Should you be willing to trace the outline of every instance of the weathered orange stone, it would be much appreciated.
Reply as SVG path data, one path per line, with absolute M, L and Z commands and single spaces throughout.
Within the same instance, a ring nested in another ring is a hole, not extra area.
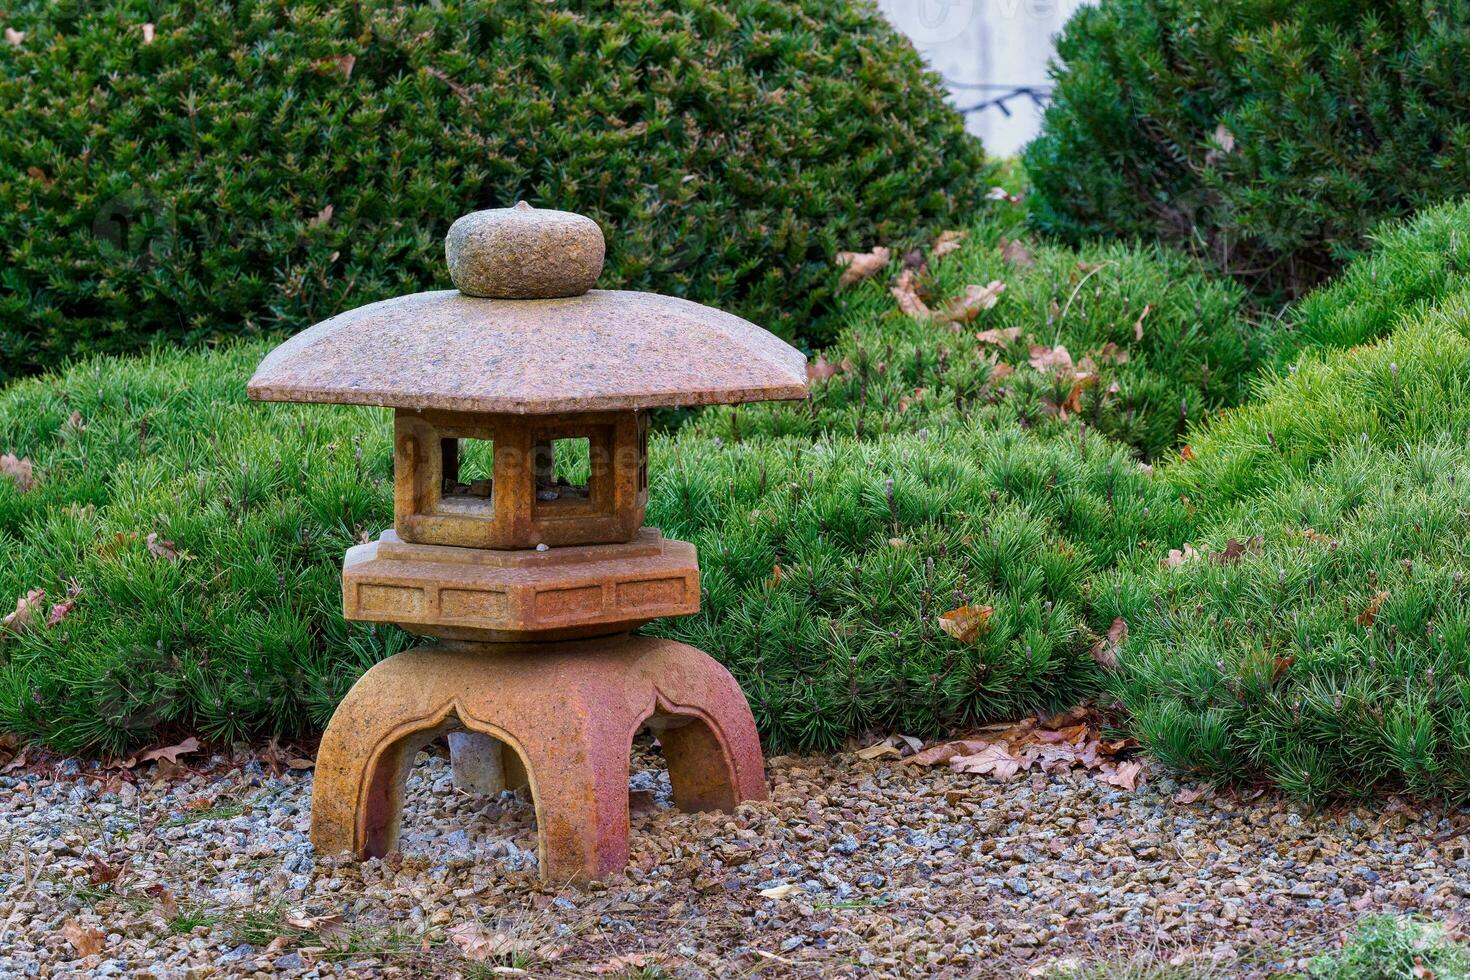
M 700 607 L 696 549 L 643 525 L 648 495 L 648 408 L 805 397 L 803 355 L 752 323 L 687 301 L 643 293 L 589 291 L 602 261 L 601 231 L 582 216 L 522 208 L 468 215 L 453 227 L 446 249 L 460 291 L 421 293 L 347 312 L 296 335 L 265 358 L 247 388 L 252 399 L 377 405 L 395 408 L 394 529 L 347 552 L 343 568 L 343 611 L 348 620 L 391 623 L 439 642 L 391 657 L 365 674 L 343 700 L 325 732 L 317 760 L 311 836 L 319 852 L 382 855 L 396 847 L 404 783 L 418 747 L 449 734 L 455 780 L 467 792 L 527 787 L 536 802 L 542 877 L 555 882 L 600 877 L 623 868 L 628 856 L 628 769 L 632 737 L 644 726 L 657 730 L 680 808 L 721 809 L 765 797 L 762 755 L 749 706 L 730 673 L 706 654 L 684 644 L 629 635 L 629 631 L 659 617 L 692 614 Z

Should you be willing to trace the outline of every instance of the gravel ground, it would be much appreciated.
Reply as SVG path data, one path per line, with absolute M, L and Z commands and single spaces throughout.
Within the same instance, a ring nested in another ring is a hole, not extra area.
M 635 759 L 632 859 L 626 875 L 580 891 L 545 887 L 537 880 L 532 808 L 510 795 L 487 800 L 453 789 L 442 749 L 422 755 L 410 785 L 402 854 L 360 864 L 314 860 L 307 838 L 311 773 L 263 766 L 259 757 L 217 757 L 190 767 L 146 764 L 124 775 L 53 760 L 0 778 L 0 976 L 579 976 L 876 975 L 1047 976 L 1072 966 L 1135 956 L 1192 963 L 1211 975 L 1264 976 L 1291 967 L 1366 912 L 1415 911 L 1443 919 L 1463 917 L 1470 902 L 1470 822 L 1458 814 L 1401 805 L 1308 814 L 1274 797 L 1199 796 L 1157 776 L 1133 793 L 1102 785 L 1082 771 L 995 783 L 985 777 L 850 756 L 770 759 L 771 804 L 743 805 L 736 814 L 683 814 L 668 808 L 668 783 L 654 751 L 643 746 Z M 774 899 L 761 891 L 795 885 Z

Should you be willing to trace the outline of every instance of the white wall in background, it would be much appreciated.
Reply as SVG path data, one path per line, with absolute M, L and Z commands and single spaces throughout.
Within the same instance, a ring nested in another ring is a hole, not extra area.
M 895 26 L 908 36 L 933 68 L 949 82 L 952 101 L 958 107 L 971 106 L 1002 93 L 996 90 L 964 88 L 968 85 L 1049 85 L 1046 66 L 1054 51 L 1053 36 L 1085 0 L 878 0 L 879 7 Z M 1037 131 L 1041 112 L 1029 99 L 1017 98 L 1006 105 L 1014 115 L 1008 117 L 994 107 L 967 115 L 968 128 L 982 138 L 988 152 L 996 156 L 1015 154 Z

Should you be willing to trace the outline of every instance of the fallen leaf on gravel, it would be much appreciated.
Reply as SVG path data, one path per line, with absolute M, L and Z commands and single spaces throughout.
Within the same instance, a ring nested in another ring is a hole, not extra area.
M 760 895 L 767 898 L 775 900 L 780 900 L 786 898 L 798 890 L 798 886 L 793 884 L 785 884 L 774 886 L 760 891 Z
M 1121 763 L 1115 766 L 1103 765 L 1097 777 L 1099 781 L 1111 785 L 1130 791 L 1135 791 L 1144 767 L 1141 762 L 1130 761 Z
M 941 614 L 938 618 L 940 628 L 947 634 L 962 643 L 975 642 L 993 612 L 993 607 L 982 605 L 977 606 L 967 605 Z
M 103 859 L 94 854 L 88 854 L 88 876 L 91 884 L 98 885 L 115 881 L 123 872 L 127 863 L 126 858 L 116 866 L 110 865 Z
M 1172 798 L 1175 803 L 1183 805 L 1188 805 L 1196 802 L 1212 791 L 1212 787 L 1209 783 L 1196 786 L 1183 788 Z
M 991 743 L 979 752 L 971 755 L 955 756 L 949 760 L 951 769 L 962 772 L 990 775 L 1000 781 L 1006 781 L 1016 774 L 1022 767 L 1022 760 L 1015 757 L 1001 744 Z
M 890 291 L 895 298 L 901 311 L 907 315 L 916 319 L 929 319 L 933 317 L 933 312 L 918 294 L 915 271 L 907 268 L 900 273 Z
M 170 889 L 160 883 L 154 883 L 145 889 L 146 893 L 157 900 L 156 913 L 166 922 L 171 922 L 178 917 L 179 911 L 176 897 Z
M 866 253 L 845 251 L 836 253 L 836 263 L 844 269 L 839 280 L 839 287 L 848 287 L 870 277 L 885 268 L 890 262 L 892 254 L 890 248 L 879 246 Z
M 1202 553 L 1186 542 L 1181 549 L 1171 549 L 1160 564 L 1164 567 L 1178 567 L 1188 562 L 1202 557 Z
M 28 747 L 21 749 L 19 753 L 12 758 L 3 768 L 0 768 L 0 774 L 8 773 L 24 767 L 27 761 Z
M 286 764 L 291 770 L 306 770 L 313 769 L 315 764 L 314 760 L 302 757 L 296 757 L 288 760 Z
M 1091 655 L 1098 664 L 1108 671 L 1117 671 L 1120 665 L 1119 656 L 1120 649 L 1127 636 L 1128 628 L 1126 620 L 1122 617 L 1117 617 L 1109 629 L 1107 635 L 1096 642 L 1091 649 Z
M 196 752 L 201 748 L 198 739 L 192 736 L 175 745 L 161 747 L 134 754 L 116 764 L 115 768 L 131 769 L 140 763 L 161 760 L 168 763 L 177 764 L 180 756 Z
M 286 925 L 299 930 L 315 932 L 322 935 L 327 935 L 345 928 L 343 916 L 339 914 L 333 914 L 318 916 L 288 915 L 286 919 Z
M 958 249 L 963 241 L 967 238 L 969 233 L 965 231 L 945 230 L 938 236 L 931 251 L 931 257 L 937 260 Z
M 908 759 L 908 763 L 924 766 L 945 763 L 956 756 L 973 754 L 981 751 L 991 743 L 981 740 L 955 740 L 934 746 L 917 753 Z
M 974 320 L 980 312 L 993 308 L 1006 287 L 1002 280 L 994 280 L 984 286 L 973 284 L 967 285 L 962 296 L 955 299 L 946 307 L 945 315 L 949 320 L 960 323 L 967 323 Z
M 593 966 L 590 971 L 595 974 L 605 974 L 614 973 L 627 976 L 642 975 L 664 975 L 656 967 L 665 960 L 663 954 L 642 952 L 617 955 Z
M 15 611 L 0 619 L 0 633 L 6 632 L 19 633 L 33 625 L 45 597 L 45 592 L 41 589 L 33 589 L 18 600 Z
M 887 757 L 898 758 L 901 754 L 899 749 L 886 740 L 885 741 L 871 745 L 855 753 L 858 758 L 867 761 Z
M 536 945 L 526 939 L 518 939 L 504 932 L 487 930 L 477 922 L 466 922 L 452 928 L 447 933 L 450 939 L 459 949 L 465 958 L 482 963 L 490 958 L 535 952 Z
M 1062 344 L 1055 347 L 1035 346 L 1030 347 L 1030 357 L 1029 362 L 1032 367 L 1040 371 L 1065 370 L 1072 370 L 1074 366 L 1072 358 L 1067 348 Z
M 1379 591 L 1367 606 L 1356 618 L 1356 622 L 1359 626 L 1372 627 L 1376 621 L 1377 616 L 1389 595 L 1388 591 Z
M 1015 343 L 1023 330 L 1019 327 L 994 328 L 978 332 L 975 337 L 981 343 L 1005 346 Z
M 1020 267 L 1030 267 L 1036 264 L 1033 256 L 1021 241 L 1002 238 L 999 247 L 1002 259 L 1008 263 Z
M 865 748 L 855 753 L 860 759 L 869 760 L 878 758 L 911 756 L 923 750 L 923 742 L 918 738 L 903 734 L 894 734 L 879 742 Z
M 83 926 L 74 919 L 67 919 L 61 927 L 61 934 L 77 952 L 79 956 L 84 957 L 101 953 L 105 945 L 105 935 L 101 929 Z
M 32 463 L 29 457 L 23 458 L 18 458 L 13 454 L 6 454 L 0 455 L 0 476 L 11 480 L 22 493 L 28 492 L 34 485 L 34 472 Z

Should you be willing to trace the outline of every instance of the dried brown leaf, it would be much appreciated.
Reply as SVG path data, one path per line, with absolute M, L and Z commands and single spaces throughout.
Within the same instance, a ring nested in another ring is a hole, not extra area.
M 1058 345 L 1054 347 L 1036 346 L 1031 346 L 1029 362 L 1032 367 L 1043 372 L 1059 370 L 1073 370 L 1074 363 L 1068 349 L 1063 345 Z
M 846 251 L 837 253 L 836 263 L 844 269 L 839 279 L 839 287 L 849 287 L 883 270 L 890 263 L 892 255 L 890 248 L 879 246 L 866 253 Z
M 1367 628 L 1371 627 L 1376 623 L 1376 619 L 1389 595 L 1388 591 L 1379 591 L 1364 609 L 1356 618 L 1357 625 Z
M 1258 535 L 1249 538 L 1242 542 L 1232 537 L 1228 541 L 1224 551 L 1212 553 L 1210 558 L 1220 564 L 1238 564 L 1243 556 L 1260 552 L 1264 544 L 1264 536 Z
M 534 944 L 501 931 L 491 931 L 476 922 L 465 922 L 448 930 L 448 936 L 465 958 L 475 962 L 483 962 L 490 959 L 533 952 L 535 948 Z
M 994 328 L 978 332 L 975 337 L 980 343 L 1001 346 L 1009 346 L 1018 340 L 1022 332 L 1022 328 L 1018 327 Z
M 955 756 L 978 753 L 991 743 L 984 740 L 955 740 L 926 748 L 905 760 L 909 763 L 922 766 L 928 766 L 946 763 Z
M 44 589 L 33 589 L 19 599 L 15 610 L 0 620 L 0 632 L 20 633 L 36 624 L 45 596 Z
M 945 317 L 954 322 L 965 323 L 973 321 L 980 312 L 993 308 L 1006 287 L 1002 280 L 994 280 L 984 286 L 973 284 L 967 285 L 962 296 L 955 299 L 945 309 Z
M 934 314 L 918 293 L 917 276 L 913 269 L 905 268 L 896 279 L 890 289 L 901 311 L 907 315 L 916 319 L 931 319 Z
M 1003 260 L 1012 265 L 1023 268 L 1035 266 L 1035 259 L 1024 243 L 1018 240 L 1011 240 L 1003 238 L 1000 243 L 999 249 Z
M 971 755 L 955 756 L 949 760 L 950 767 L 957 771 L 991 776 L 1000 781 L 1008 780 L 1017 774 L 1022 767 L 1023 761 L 1014 757 L 1003 744 L 991 743 L 979 752 Z
M 105 946 L 105 934 L 100 928 L 81 925 L 76 919 L 67 919 L 62 925 L 60 931 L 62 936 L 76 951 L 81 958 L 101 953 Z
M 970 643 L 978 639 L 993 612 L 993 607 L 986 605 L 966 605 L 941 614 L 938 618 L 939 627 L 948 635 L 962 643 Z
M 1143 763 L 1135 761 L 1129 761 L 1116 764 L 1104 764 L 1100 769 L 1097 777 L 1099 781 L 1129 791 L 1135 791 L 1143 773 Z
M 199 751 L 201 746 L 197 738 L 191 736 L 177 744 L 153 749 L 138 753 L 130 757 L 121 764 L 121 768 L 130 769 L 139 763 L 162 760 L 176 765 L 181 756 Z
M 940 233 L 931 250 L 931 258 L 937 261 L 952 252 L 958 250 L 969 234 L 967 231 L 947 230 Z
M 1091 649 L 1091 656 L 1100 666 L 1109 671 L 1117 671 L 1120 666 L 1119 656 L 1122 644 L 1126 641 L 1128 630 L 1127 621 L 1122 617 L 1116 617 L 1105 637 L 1100 638 Z
M 825 381 L 841 373 L 842 369 L 838 365 L 834 365 L 828 361 L 822 353 L 816 359 L 808 362 L 806 366 L 807 379 L 809 384 Z
M 1181 549 L 1171 549 L 1165 558 L 1160 563 L 1162 567 L 1178 567 L 1186 563 L 1202 557 L 1203 553 L 1194 548 L 1190 543 L 1186 542 Z
M 1134 326 L 1134 336 L 1136 342 L 1141 342 L 1144 335 L 1143 323 L 1147 316 L 1152 312 L 1153 308 L 1151 304 L 1146 304 L 1144 308 L 1136 320 Z
M 22 493 L 28 492 L 34 485 L 34 471 L 32 461 L 28 458 L 18 458 L 13 454 L 6 454 L 0 455 L 0 478 L 5 478 L 13 482 Z

